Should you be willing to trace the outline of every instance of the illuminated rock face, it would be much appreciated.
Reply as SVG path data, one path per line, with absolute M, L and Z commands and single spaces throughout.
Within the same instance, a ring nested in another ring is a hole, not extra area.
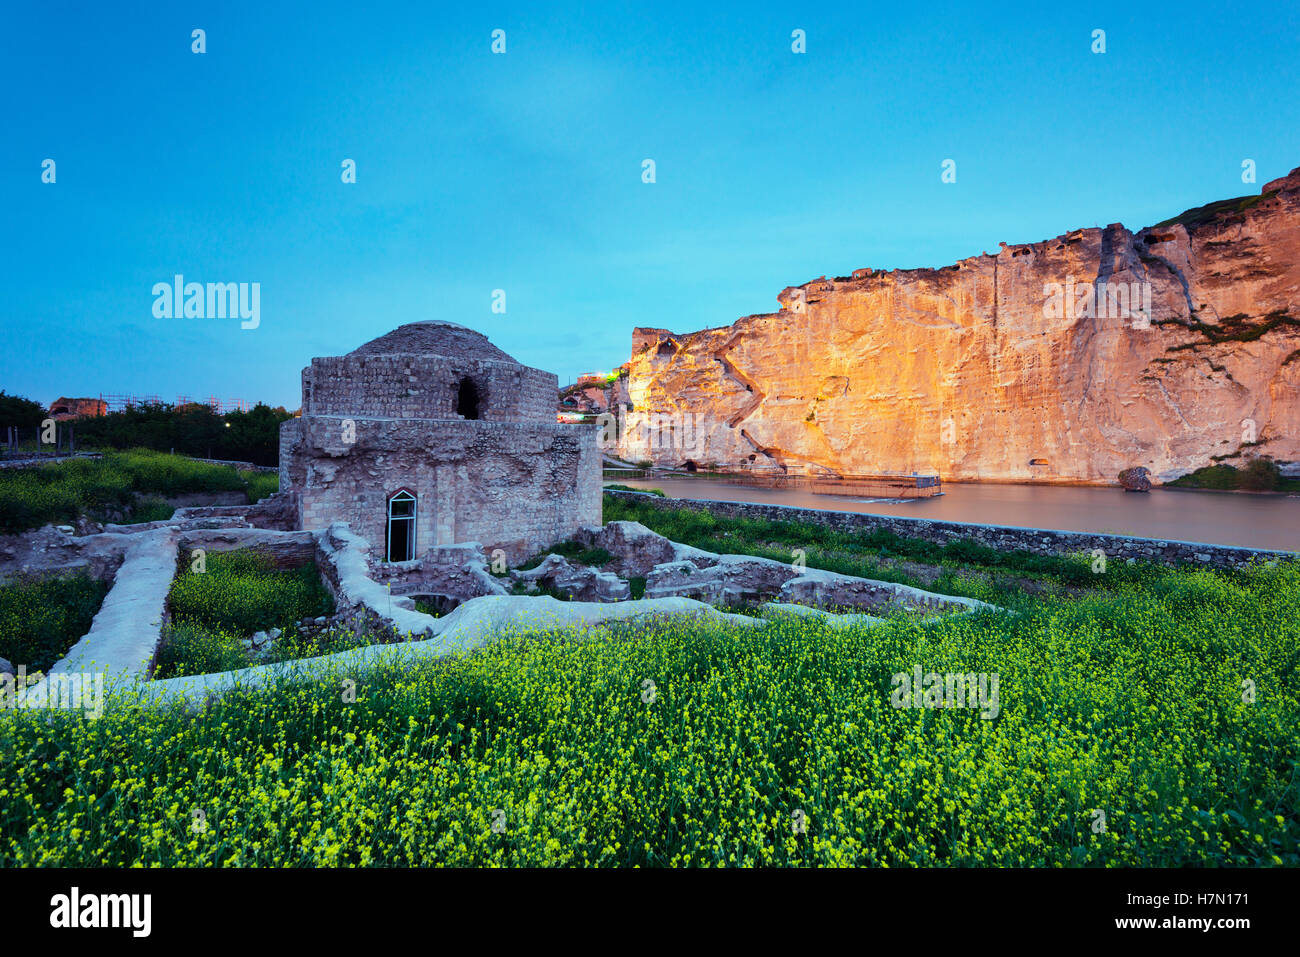
M 856 273 L 782 290 L 780 313 L 744 317 L 730 326 L 681 335 L 655 329 L 636 329 L 627 388 L 633 410 L 622 423 L 618 451 L 626 458 L 779 472 L 857 474 L 885 471 L 935 471 L 950 479 L 1113 482 L 1124 468 L 1143 466 L 1165 481 L 1226 455 L 1266 454 L 1281 462 L 1300 459 L 1300 170 L 1266 185 L 1254 202 L 1190 211 L 1173 223 L 1131 232 L 1116 223 L 967 259 L 945 268 Z

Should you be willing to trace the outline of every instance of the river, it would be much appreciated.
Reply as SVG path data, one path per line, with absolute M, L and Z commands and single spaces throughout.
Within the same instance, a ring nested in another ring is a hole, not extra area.
M 1118 488 L 1002 484 L 944 483 L 944 495 L 928 498 L 878 499 L 825 495 L 795 490 L 777 490 L 731 485 L 714 478 L 667 477 L 643 479 L 610 479 L 612 483 L 638 488 L 658 488 L 672 498 L 739 501 L 940 520 L 1117 535 L 1285 550 L 1300 550 L 1300 496 L 1160 490 L 1145 494 L 1127 493 Z

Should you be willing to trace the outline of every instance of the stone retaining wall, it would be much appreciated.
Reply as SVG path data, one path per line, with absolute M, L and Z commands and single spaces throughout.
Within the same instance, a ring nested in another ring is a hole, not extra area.
M 813 509 L 779 505 L 709 500 L 669 499 L 643 492 L 605 491 L 609 495 L 628 497 L 665 509 L 686 508 L 727 517 L 815 523 L 847 532 L 868 532 L 883 529 L 904 537 L 918 538 L 941 545 L 965 538 L 1001 551 L 1023 550 L 1050 556 L 1086 553 L 1100 547 L 1109 561 L 1133 559 L 1170 565 L 1187 564 L 1220 568 L 1244 567 L 1254 561 L 1300 558 L 1298 553 L 1230 546 L 1114 535 L 893 517 L 863 513 Z
M 315 535 L 308 531 L 288 532 L 276 530 L 251 528 L 232 528 L 228 529 L 195 529 L 182 532 L 179 539 L 180 563 L 182 569 L 191 563 L 195 549 L 202 549 L 209 553 L 234 551 L 248 549 L 268 560 L 276 569 L 287 570 L 317 563 L 317 545 Z
M 250 462 L 238 460 L 228 460 L 183 456 L 191 460 L 208 464 L 232 467 L 239 471 L 249 471 L 269 473 L 278 471 L 278 466 L 261 466 Z

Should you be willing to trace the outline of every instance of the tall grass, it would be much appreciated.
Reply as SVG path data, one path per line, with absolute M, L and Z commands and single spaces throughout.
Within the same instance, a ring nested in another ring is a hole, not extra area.
M 268 496 L 277 492 L 279 488 L 279 477 L 277 473 L 269 473 L 253 471 L 240 471 L 239 475 L 246 485 L 250 503 L 255 503 Z
M 108 590 L 107 584 L 82 574 L 21 579 L 0 585 L 0 656 L 15 665 L 26 665 L 29 671 L 45 671 L 65 654 L 69 648 L 88 632 Z
M 0 533 L 14 533 L 56 522 L 71 522 L 83 514 L 98 518 L 140 518 L 135 512 L 147 510 L 150 517 L 170 517 L 171 512 L 159 499 L 187 493 L 255 491 L 258 498 L 276 489 L 270 487 L 273 476 L 257 475 L 257 480 L 247 479 L 231 467 L 214 465 L 172 455 L 144 450 L 105 453 L 100 459 L 76 458 L 29 468 L 0 470 Z
M 760 631 L 682 618 L 546 634 L 509 633 L 479 652 L 402 671 L 389 667 L 228 697 L 194 716 L 179 709 L 117 708 L 94 722 L 76 714 L 0 715 L 0 748 L 15 755 L 14 771 L 0 785 L 0 865 L 482 865 L 1300 866 L 1300 564 L 1227 577 L 1181 570 L 1081 600 L 1045 599 L 1020 616 L 993 614 L 836 631 L 810 620 L 782 620 Z M 918 665 L 927 671 L 994 673 L 1000 676 L 1000 714 L 988 721 L 973 709 L 892 708 L 891 678 Z M 339 694 L 343 677 L 356 680 L 356 701 Z M 191 830 L 195 809 L 204 811 L 206 831 Z
M 248 666 L 253 658 L 239 641 L 260 630 L 283 629 L 279 652 L 281 658 L 319 649 L 319 645 L 304 646 L 294 633 L 295 621 L 333 614 L 333 601 L 313 563 L 290 569 L 278 569 L 268 558 L 249 548 L 226 553 L 209 553 L 202 573 L 187 567 L 173 582 L 167 599 L 172 618 L 159 650 L 155 673 L 156 678 L 208 673 Z

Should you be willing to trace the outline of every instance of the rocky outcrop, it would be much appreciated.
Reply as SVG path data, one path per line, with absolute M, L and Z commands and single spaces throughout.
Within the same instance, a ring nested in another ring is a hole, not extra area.
M 126 550 L 133 540 L 130 534 L 108 533 L 77 535 L 73 526 L 48 525 L 41 528 L 12 535 L 0 536 L 0 582 L 24 575 L 69 574 L 84 572 L 96 579 L 110 580 L 122 562 Z
M 572 564 L 561 555 L 550 554 L 535 569 L 512 573 L 516 580 L 545 586 L 559 594 L 573 600 L 596 602 L 624 601 L 630 598 L 630 587 L 627 581 L 610 572 L 604 572 L 592 567 Z
M 995 608 L 989 604 L 970 598 L 937 594 L 904 585 L 804 568 L 766 558 L 727 554 L 713 556 L 714 563 L 702 569 L 691 561 L 678 561 L 657 566 L 647 579 L 646 598 L 688 597 L 726 606 L 766 603 L 771 598 L 780 607 L 796 604 L 804 607 L 825 609 L 840 608 L 862 609 L 881 614 L 926 609 L 938 611 L 970 611 Z
M 604 549 L 614 557 L 606 567 L 611 571 L 628 578 L 648 576 L 655 567 L 665 563 L 690 560 L 700 567 L 706 567 L 716 561 L 717 556 L 697 548 L 672 541 L 636 521 L 614 521 L 601 526 L 589 526 L 579 530 L 574 536 L 574 540 L 590 548 Z
M 429 599 L 437 599 L 437 604 L 453 607 L 470 598 L 488 595 L 507 595 L 507 589 L 489 570 L 488 561 L 480 542 L 468 542 L 431 547 L 420 559 L 395 563 L 374 563 L 370 576 L 389 589 L 391 594 L 397 596 L 424 596 Z M 404 607 L 415 607 L 412 601 L 404 598 Z
M 800 574 L 788 563 L 780 563 L 770 559 L 727 556 L 730 560 L 702 566 L 688 560 L 665 563 L 654 568 L 648 577 L 645 593 L 647 597 L 682 596 L 729 606 L 755 603 L 779 594 L 784 585 Z
M 604 548 L 614 556 L 607 566 L 646 577 L 645 594 L 647 598 L 685 597 L 716 604 L 734 606 L 759 604 L 771 599 L 821 608 L 851 608 L 885 612 L 929 608 L 961 611 L 994 607 L 974 599 L 936 594 L 908 586 L 840 574 L 757 556 L 715 553 L 677 543 L 636 522 L 616 521 L 599 528 L 584 529 L 581 535 L 595 547 Z
M 1077 230 L 1044 242 L 1012 245 L 938 269 L 862 270 L 782 290 L 780 312 L 743 317 L 731 326 L 678 335 L 664 329 L 635 329 L 627 388 L 633 411 L 623 416 L 616 450 L 624 458 L 674 466 L 692 463 L 775 473 L 857 475 L 891 471 L 938 471 L 944 478 L 1112 483 L 1121 470 L 1139 464 L 1164 482 L 1222 457 L 1231 462 L 1250 449 L 1280 461 L 1300 460 L 1300 170 L 1265 185 L 1260 195 L 1190 210 L 1171 221 L 1132 232 L 1120 224 Z
M 1147 469 L 1141 466 L 1123 470 L 1118 477 L 1119 484 L 1127 491 L 1140 492 L 1149 492 L 1152 487 L 1149 473 Z

